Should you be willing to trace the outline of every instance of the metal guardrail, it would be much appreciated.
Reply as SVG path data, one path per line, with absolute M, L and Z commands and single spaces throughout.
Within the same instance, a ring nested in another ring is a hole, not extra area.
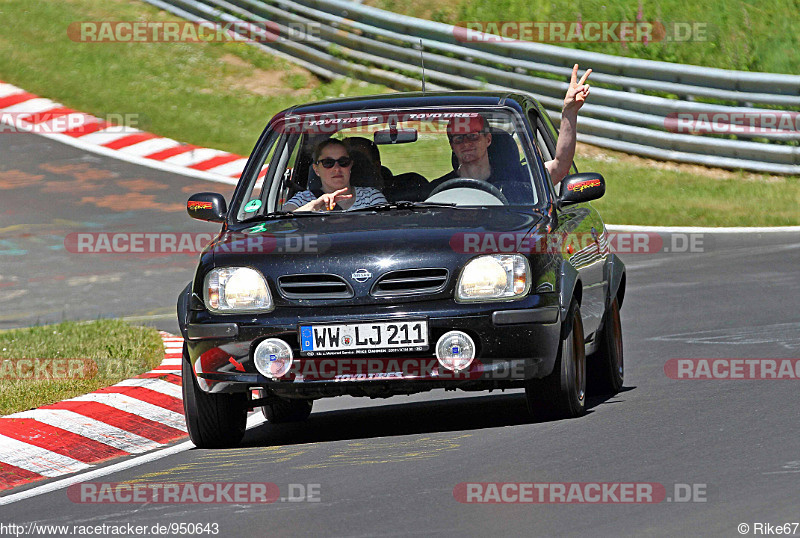
M 593 86 L 591 99 L 581 110 L 579 140 L 598 146 L 658 159 L 769 173 L 800 175 L 800 132 L 795 129 L 751 134 L 738 132 L 736 139 L 669 132 L 665 127 L 668 116 L 678 113 L 775 113 L 774 108 L 756 108 L 754 104 L 800 108 L 800 76 L 735 71 L 628 58 L 528 42 L 459 42 L 453 26 L 401 15 L 341 0 L 144 0 L 187 19 L 232 22 L 267 22 L 289 36 L 289 25 L 312 25 L 319 31 L 318 38 L 304 41 L 281 39 L 256 44 L 295 61 L 326 79 L 346 75 L 404 90 L 420 89 L 420 39 L 429 89 L 512 89 L 531 92 L 538 98 L 556 123 L 560 122 L 560 109 L 573 63 L 594 69 L 590 80 L 610 87 Z M 701 103 L 696 98 L 735 101 L 737 106 Z M 638 92 L 643 90 L 680 95 L 678 100 Z

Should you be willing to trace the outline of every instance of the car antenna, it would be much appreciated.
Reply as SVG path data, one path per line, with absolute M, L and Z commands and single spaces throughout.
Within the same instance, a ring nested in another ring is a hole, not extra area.
M 425 94 L 425 72 L 424 67 L 423 48 L 422 39 L 419 40 L 420 44 L 420 56 L 422 72 L 422 93 Z

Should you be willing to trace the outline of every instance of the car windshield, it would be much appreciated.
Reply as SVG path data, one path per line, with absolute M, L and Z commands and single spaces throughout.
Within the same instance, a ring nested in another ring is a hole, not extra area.
M 462 207 L 507 206 L 535 206 L 541 198 L 537 181 L 540 156 L 528 142 L 519 116 L 510 109 L 490 109 L 429 108 L 417 110 L 366 111 L 297 115 L 287 115 L 274 123 L 272 137 L 261 148 L 257 160 L 260 166 L 251 168 L 236 209 L 239 221 L 266 215 L 281 216 L 331 210 L 362 211 L 420 207 L 427 205 Z M 340 195 L 330 204 L 320 202 L 323 194 L 336 192 Z

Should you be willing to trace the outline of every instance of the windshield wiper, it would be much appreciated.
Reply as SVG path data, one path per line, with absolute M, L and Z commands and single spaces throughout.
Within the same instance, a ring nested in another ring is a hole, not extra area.
M 349 212 L 378 211 L 385 211 L 399 209 L 410 209 L 433 208 L 449 208 L 456 207 L 456 203 L 437 203 L 402 201 L 398 202 L 390 202 L 377 204 L 357 209 L 350 210 Z
M 246 222 L 276 219 L 321 216 L 327 216 L 332 215 L 366 211 L 385 211 L 399 209 L 443 208 L 449 208 L 456 207 L 456 203 L 433 203 L 421 202 L 399 201 L 401 202 L 382 203 L 362 208 L 350 210 L 332 212 L 318 211 L 277 211 L 260 215 L 254 215 L 248 218 L 242 220 L 239 222 Z
M 277 211 L 265 214 L 257 215 L 241 220 L 240 222 L 248 222 L 252 221 L 273 219 L 292 218 L 324 215 L 327 213 L 306 211 L 297 212 L 285 211 Z

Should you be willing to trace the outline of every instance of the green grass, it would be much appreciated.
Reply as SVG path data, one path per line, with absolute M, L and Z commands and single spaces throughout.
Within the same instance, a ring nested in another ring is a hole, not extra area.
M 131 326 L 119 320 L 100 320 L 93 322 L 64 322 L 59 324 L 4 331 L 0 332 L 0 416 L 37 407 L 90 392 L 150 370 L 160 364 L 164 356 L 162 341 L 156 329 Z M 38 372 L 33 364 L 6 361 L 5 359 L 56 359 L 40 362 Z M 68 359 L 89 359 L 70 363 Z
M 470 21 L 570 22 L 580 21 L 636 21 L 640 7 L 642 21 L 659 22 L 670 28 L 673 23 L 699 23 L 705 25 L 708 34 L 705 38 L 683 42 L 629 43 L 611 42 L 557 43 L 563 46 L 622 56 L 741 70 L 796 74 L 800 71 L 800 56 L 794 52 L 800 49 L 800 6 L 796 0 L 773 0 L 769 2 L 754 0 L 687 2 L 683 0 L 511 0 L 497 0 L 478 2 L 471 0 L 443 0 L 435 3 L 419 0 L 366 0 L 365 4 L 405 14 L 451 24 Z
M 345 79 L 324 83 L 308 72 L 246 44 L 172 43 L 76 43 L 67 37 L 67 27 L 74 21 L 177 20 L 145 3 L 125 0 L 65 0 L 55 1 L 3 0 L 0 4 L 0 18 L 11 31 L 0 34 L 0 79 L 93 115 L 134 114 L 139 120 L 135 127 L 182 141 L 248 155 L 268 119 L 276 112 L 295 104 L 329 98 L 388 92 L 386 87 Z M 576 159 L 582 171 L 595 170 L 604 174 L 609 182 L 608 195 L 598 202 L 606 222 L 675 225 L 757 225 L 800 224 L 797 177 L 776 179 L 765 175 L 737 174 L 698 168 L 678 172 L 662 169 L 645 160 L 620 155 L 609 161 Z M 693 5 L 664 0 L 657 4 L 643 3 L 644 18 L 667 21 L 702 20 L 716 23 L 728 33 L 714 44 L 685 44 L 673 50 L 674 61 L 714 60 L 719 67 L 742 67 L 729 47 L 748 47 L 769 38 L 774 51 L 764 51 L 759 43 L 756 59 L 770 64 L 749 66 L 781 72 L 775 61 L 785 62 L 787 72 L 798 72 L 800 56 L 782 52 L 784 45 L 796 44 L 797 35 L 798 11 L 788 9 L 788 0 L 781 0 L 756 8 L 754 3 Z M 452 22 L 462 20 L 541 20 L 570 21 L 582 12 L 583 20 L 612 20 L 635 17 L 637 7 L 618 0 L 579 3 L 508 0 L 474 3 L 463 0 L 445 0 L 435 4 L 409 1 L 372 0 L 372 4 Z M 387 163 L 397 174 L 423 165 L 398 153 L 396 160 L 387 154 Z M 631 45 L 625 54 L 647 57 L 656 47 L 637 52 Z M 429 165 L 448 161 L 449 153 L 445 147 Z M 736 39 L 730 35 L 746 28 L 758 30 Z M 776 14 L 768 22 L 754 13 Z M 713 46 L 718 47 L 714 53 L 702 51 Z
M 576 164 L 581 172 L 599 172 L 605 177 L 607 185 L 606 196 L 593 203 L 607 223 L 674 226 L 780 226 L 800 224 L 800 184 L 795 177 L 773 177 L 768 180 L 763 176 L 736 172 L 720 172 L 714 177 L 682 171 L 682 167 L 659 163 L 650 166 L 631 162 L 626 162 L 624 154 L 617 154 L 618 158 L 614 161 L 583 157 L 576 158 Z

